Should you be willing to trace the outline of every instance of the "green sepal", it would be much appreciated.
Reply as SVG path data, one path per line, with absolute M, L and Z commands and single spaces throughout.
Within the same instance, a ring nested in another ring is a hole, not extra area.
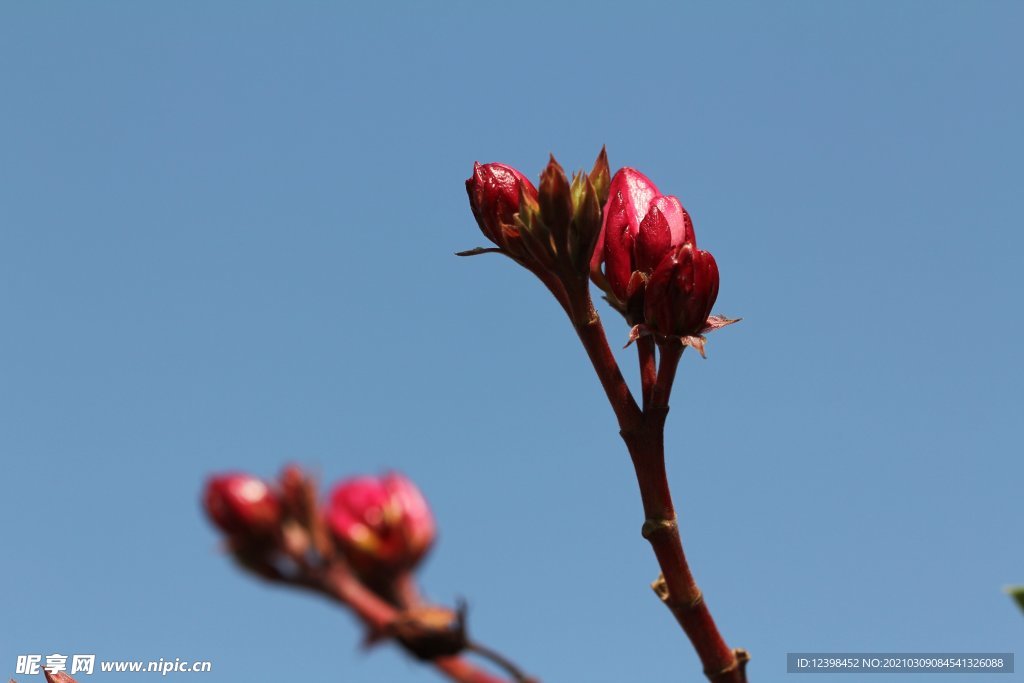
M 606 149 L 603 145 L 602 148 L 589 175 L 590 181 L 593 185 L 597 195 L 599 205 L 603 207 L 606 203 L 608 199 L 611 178 Z
M 586 174 L 580 174 L 577 178 L 583 180 L 580 184 L 579 201 L 575 206 L 572 238 L 570 242 L 572 259 L 576 272 L 586 275 L 590 272 L 590 263 L 602 226 L 602 209 L 596 189 Z
M 567 244 L 570 223 L 572 219 L 573 209 L 570 186 L 563 169 L 552 155 L 548 164 L 540 178 L 539 197 L 540 213 L 552 236 L 557 250 L 561 251 Z

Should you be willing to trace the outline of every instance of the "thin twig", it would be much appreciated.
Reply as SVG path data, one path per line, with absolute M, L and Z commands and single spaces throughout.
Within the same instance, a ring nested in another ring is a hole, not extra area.
M 377 596 L 359 582 L 343 565 L 335 564 L 319 576 L 310 578 L 299 584 L 318 591 L 349 607 L 364 624 L 370 628 L 372 637 L 378 637 L 389 632 L 391 626 L 399 616 L 398 610 Z M 491 675 L 459 656 L 437 658 L 431 663 L 456 683 L 509 683 L 504 679 Z
M 651 405 L 656 408 L 667 408 L 678 366 L 685 347 L 676 340 L 668 340 L 659 345 L 659 364 L 657 376 L 652 394 Z
M 509 674 L 516 683 L 535 683 L 535 680 L 526 675 L 515 663 L 503 655 L 492 649 L 473 641 L 467 643 L 466 650 L 472 652 L 489 661 Z

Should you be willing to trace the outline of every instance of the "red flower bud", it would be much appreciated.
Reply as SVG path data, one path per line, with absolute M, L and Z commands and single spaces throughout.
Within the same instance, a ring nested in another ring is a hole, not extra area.
M 695 244 L 695 236 L 689 216 L 676 197 L 661 195 L 656 186 L 643 174 L 633 168 L 621 168 L 612 179 L 604 212 L 602 232 L 591 260 L 591 270 L 596 281 L 630 311 L 626 317 L 637 318 L 644 302 L 637 295 L 642 294 L 647 280 L 666 255 L 684 244 Z
M 279 527 L 281 520 L 281 505 L 276 494 L 261 480 L 250 475 L 241 473 L 229 473 L 213 477 L 207 483 L 204 496 L 204 506 L 208 515 L 215 524 L 228 534 L 234 536 L 267 536 L 273 534 Z
M 514 257 L 521 257 L 526 252 L 513 216 L 518 212 L 520 204 L 520 186 L 527 195 L 535 200 L 538 198 L 538 192 L 531 182 L 516 169 L 500 163 L 479 164 L 475 163 L 473 176 L 465 182 L 472 210 L 481 230 L 488 239 Z
M 708 252 L 698 250 L 692 244 L 686 244 L 668 254 L 656 267 L 647 285 L 644 312 L 645 324 L 650 331 L 663 336 L 698 337 L 706 330 L 711 311 L 717 297 L 719 286 L 719 272 L 713 256 Z
M 327 524 L 339 546 L 356 569 L 365 574 L 376 572 L 393 573 L 413 568 L 432 546 L 436 531 L 433 516 L 423 496 L 414 484 L 402 475 L 392 473 L 379 478 L 365 476 L 349 479 L 337 485 L 331 493 L 326 512 Z

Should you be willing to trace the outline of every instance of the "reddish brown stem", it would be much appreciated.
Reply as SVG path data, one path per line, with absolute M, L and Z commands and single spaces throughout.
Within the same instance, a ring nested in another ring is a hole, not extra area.
M 685 347 L 676 340 L 668 340 L 659 345 L 660 360 L 652 395 L 651 405 L 656 409 L 667 408 L 679 362 Z
M 535 683 L 535 679 L 529 678 L 512 660 L 495 650 L 474 641 L 468 641 L 464 651 L 473 653 L 490 662 L 507 673 L 515 683 Z M 398 606 L 408 609 L 424 603 L 414 576 L 411 572 L 404 572 L 395 578 L 393 582 L 392 593 Z M 473 676 L 478 675 L 468 668 L 464 660 L 457 658 L 434 660 L 440 670 L 449 672 L 454 676 Z
M 745 667 L 748 657 L 744 650 L 731 650 L 721 636 L 690 570 L 682 545 L 666 473 L 664 453 L 664 427 L 673 380 L 683 349 L 681 345 L 666 343 L 661 346 L 661 363 L 643 411 L 638 407 L 610 350 L 600 319 L 590 303 L 588 293 L 587 302 L 590 314 L 585 321 L 574 320 L 578 334 L 590 358 L 618 420 L 621 435 L 631 455 L 641 495 L 645 516 L 642 533 L 651 544 L 663 574 L 653 587 L 675 617 L 691 642 L 701 661 L 706 675 L 712 683 L 746 683 Z M 641 350 L 641 378 L 651 370 Z
M 375 636 L 385 634 L 400 614 L 394 607 L 368 589 L 342 565 L 334 565 L 320 576 L 312 579 L 302 585 L 323 593 L 350 608 Z M 462 657 L 454 656 L 435 659 L 432 663 L 451 680 L 457 683 L 509 683 L 506 679 L 495 676 L 484 671 Z
M 391 603 L 400 608 L 405 609 L 413 608 L 424 603 L 413 573 L 406 570 L 397 576 L 391 581 L 387 591 L 376 591 L 385 596 Z
M 349 607 L 364 624 L 376 635 L 385 633 L 398 615 L 396 608 L 365 587 L 345 566 L 336 565 L 331 567 L 315 580 L 314 586 L 339 602 Z
M 651 403 L 652 394 L 656 383 L 657 375 L 655 352 L 655 343 L 652 336 L 648 335 L 639 338 L 636 343 L 637 347 L 640 367 L 640 375 L 642 391 L 642 401 L 643 409 L 647 410 Z
M 508 683 L 505 679 L 496 677 L 483 671 L 462 657 L 437 658 L 434 662 L 435 666 L 452 680 L 461 683 Z
M 679 535 L 676 515 L 669 488 L 664 458 L 663 429 L 667 408 L 653 408 L 639 430 L 621 434 L 630 452 L 639 485 L 645 516 L 642 533 L 652 546 L 662 572 L 654 585 L 655 591 L 672 613 L 690 640 L 702 663 L 706 676 L 715 683 L 745 683 L 745 653 L 731 650 L 721 636 L 692 574 Z
M 536 679 L 532 679 L 519 669 L 515 663 L 503 655 L 492 649 L 475 642 L 469 642 L 466 649 L 491 662 L 508 673 L 516 683 L 537 683 Z
M 589 299 L 589 294 L 583 306 L 578 305 L 577 309 L 587 313 L 574 321 L 577 333 L 593 365 L 617 419 L 621 429 L 634 428 L 642 422 L 643 414 L 624 379 L 610 348 L 599 316 Z

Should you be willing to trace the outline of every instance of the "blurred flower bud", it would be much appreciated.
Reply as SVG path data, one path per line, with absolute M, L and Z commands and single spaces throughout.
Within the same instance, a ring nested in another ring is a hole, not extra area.
M 276 494 L 261 480 L 250 475 L 241 473 L 230 473 L 216 476 L 208 480 L 204 495 L 204 507 L 211 520 L 227 534 L 238 537 L 260 537 L 273 535 L 279 527 L 282 515 L 280 502 Z
M 524 254 L 524 248 L 514 216 L 519 210 L 521 192 L 534 199 L 538 197 L 538 192 L 531 182 L 518 171 L 510 166 L 499 163 L 480 164 L 475 163 L 473 175 L 466 182 L 466 187 L 473 213 L 481 230 L 487 238 L 511 256 L 521 258 Z
M 43 671 L 47 683 L 76 683 L 76 680 L 69 675 L 63 672 L 58 672 L 55 674 L 51 674 L 48 670 L 44 668 Z
M 631 168 L 622 168 L 612 177 L 608 190 L 608 199 L 604 207 L 602 231 L 590 261 L 592 279 L 613 299 L 612 303 L 635 325 L 643 316 L 643 297 L 647 283 L 657 265 L 671 252 L 686 244 L 695 245 L 695 237 L 690 217 L 676 197 L 662 195 L 652 181 L 639 171 Z
M 365 576 L 374 573 L 392 574 L 411 569 L 421 560 L 433 543 L 436 531 L 433 516 L 423 496 L 414 484 L 402 475 L 391 473 L 379 478 L 366 476 L 349 479 L 337 485 L 331 492 L 326 512 L 326 522 L 338 545 L 356 570 Z

